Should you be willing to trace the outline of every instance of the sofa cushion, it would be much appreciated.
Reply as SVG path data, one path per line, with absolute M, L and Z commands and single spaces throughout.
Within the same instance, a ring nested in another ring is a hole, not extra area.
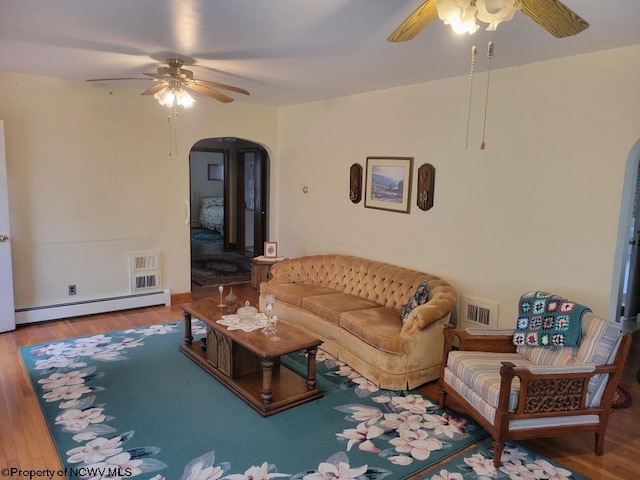
M 353 295 L 342 293 L 331 293 L 302 298 L 302 308 L 320 316 L 335 323 L 339 323 L 339 318 L 341 313 L 349 311 L 366 309 L 380 307 L 377 303 Z
M 413 309 L 420 305 L 422 305 L 428 301 L 429 291 L 429 287 L 427 282 L 421 282 L 418 286 L 402 309 L 400 316 L 403 325 Z
M 335 290 L 325 287 L 319 285 L 290 283 L 286 284 L 272 283 L 269 282 L 261 284 L 261 295 L 274 294 L 275 299 L 301 308 L 303 299 L 310 296 L 314 296 L 335 293 Z
M 341 314 L 339 323 L 342 328 L 370 344 L 381 350 L 392 353 L 405 353 L 405 343 L 400 334 L 402 327 L 398 312 L 388 307 L 379 307 L 345 312 Z

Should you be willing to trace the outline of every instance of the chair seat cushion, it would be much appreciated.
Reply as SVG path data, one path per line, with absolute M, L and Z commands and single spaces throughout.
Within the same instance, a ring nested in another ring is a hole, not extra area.
M 460 392 L 473 406 L 480 407 L 475 398 L 468 395 L 469 391 L 474 393 L 494 408 L 498 406 L 501 379 L 500 374 L 501 362 L 506 361 L 513 363 L 517 367 L 528 367 L 533 365 L 529 360 L 516 353 L 501 353 L 466 351 L 451 351 L 448 356 L 447 369 L 469 389 Z M 510 412 L 515 409 L 518 400 L 519 378 L 514 378 L 511 387 L 509 406 Z
M 600 418 L 596 415 L 561 416 L 559 416 L 514 420 L 509 421 L 509 430 L 514 431 L 523 429 L 540 428 L 546 428 L 552 426 L 597 425 Z M 453 388 L 459 393 L 478 411 L 493 425 L 495 418 L 496 408 L 491 405 L 475 392 L 466 385 L 447 368 L 444 375 L 445 382 Z M 509 407 L 510 412 L 515 410 L 515 403 Z M 513 398 L 510 398 L 510 402 L 513 402 Z

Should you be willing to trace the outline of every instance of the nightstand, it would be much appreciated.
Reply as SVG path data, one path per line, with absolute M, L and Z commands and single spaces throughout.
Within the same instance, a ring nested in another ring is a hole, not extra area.
M 270 274 L 271 266 L 276 263 L 285 259 L 284 257 L 268 258 L 263 256 L 259 256 L 252 259 L 252 267 L 251 284 L 253 288 L 260 290 L 260 283 L 268 281 L 271 277 Z

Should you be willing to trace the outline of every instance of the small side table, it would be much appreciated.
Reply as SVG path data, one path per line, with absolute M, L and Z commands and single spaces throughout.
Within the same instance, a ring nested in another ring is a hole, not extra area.
M 252 267 L 251 284 L 253 288 L 260 290 L 260 283 L 268 281 L 271 277 L 270 273 L 271 267 L 274 264 L 285 259 L 284 257 L 272 258 L 266 258 L 262 256 L 252 258 Z

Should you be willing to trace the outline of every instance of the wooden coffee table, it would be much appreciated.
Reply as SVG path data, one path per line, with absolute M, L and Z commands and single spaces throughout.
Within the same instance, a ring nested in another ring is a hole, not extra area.
M 229 330 L 224 326 L 215 322 L 225 313 L 214 298 L 183 304 L 185 332 L 184 340 L 180 347 L 181 351 L 239 396 L 264 417 L 272 415 L 321 397 L 323 393 L 317 386 L 315 360 L 318 346 L 323 342 L 301 332 L 281 319 L 277 324 L 279 340 L 273 341 L 259 329 L 251 332 L 245 332 L 241 330 Z M 280 356 L 306 349 L 308 360 L 306 379 L 280 364 Z M 192 317 L 199 319 L 207 325 L 206 349 L 200 341 L 193 343 L 192 328 Z

